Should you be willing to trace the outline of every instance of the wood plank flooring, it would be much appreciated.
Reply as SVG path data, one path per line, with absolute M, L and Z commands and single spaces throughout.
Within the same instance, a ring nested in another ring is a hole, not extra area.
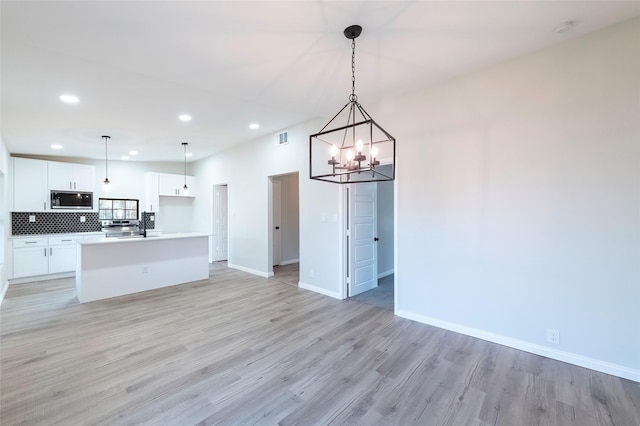
M 72 278 L 10 286 L 0 312 L 0 425 L 210 425 L 331 425 L 350 424 L 373 425 L 640 425 L 640 384 L 396 317 L 390 311 L 351 300 L 339 301 L 289 285 L 217 266 L 208 280 L 87 304 L 78 304 Z

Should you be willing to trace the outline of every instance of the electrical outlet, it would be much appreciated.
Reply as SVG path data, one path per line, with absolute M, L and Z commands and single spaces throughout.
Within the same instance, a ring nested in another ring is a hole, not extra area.
M 36 222 L 36 216 L 34 215 L 29 215 L 29 222 L 32 223 Z
M 555 329 L 547 329 L 547 342 L 555 344 L 559 344 L 560 338 L 560 334 L 559 330 Z
M 152 214 L 149 218 L 150 221 L 153 222 L 155 221 L 155 216 L 153 215 Z
M 314 271 L 315 270 L 311 269 L 309 271 L 309 276 L 310 278 L 314 278 Z
M 80 221 L 81 223 L 85 223 L 86 221 L 86 217 L 84 216 L 80 216 Z

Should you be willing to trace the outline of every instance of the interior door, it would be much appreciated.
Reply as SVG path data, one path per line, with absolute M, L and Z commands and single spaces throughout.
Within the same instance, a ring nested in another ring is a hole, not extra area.
M 281 261 L 281 181 L 272 180 L 273 188 L 273 229 L 273 266 L 279 265 Z
M 377 190 L 376 183 L 350 184 L 347 190 L 347 204 L 348 208 L 347 221 L 348 267 L 348 293 L 349 297 L 377 287 L 377 199 Z
M 217 185 L 214 189 L 213 240 L 213 261 L 222 261 L 228 259 L 228 187 L 225 185 Z

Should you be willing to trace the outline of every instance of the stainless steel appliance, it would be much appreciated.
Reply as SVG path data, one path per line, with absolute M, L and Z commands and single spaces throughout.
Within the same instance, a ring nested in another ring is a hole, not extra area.
M 89 210 L 93 209 L 93 192 L 61 191 L 50 191 L 50 204 L 52 209 L 84 209 Z
M 135 236 L 140 235 L 139 220 L 127 219 L 114 219 L 110 220 L 101 220 L 102 227 L 102 231 L 105 235 L 105 237 L 120 237 Z

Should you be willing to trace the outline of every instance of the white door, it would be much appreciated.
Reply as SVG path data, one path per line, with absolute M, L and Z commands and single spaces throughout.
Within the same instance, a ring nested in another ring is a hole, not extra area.
M 347 190 L 347 203 L 348 207 L 347 222 L 348 268 L 348 293 L 349 297 L 377 287 L 377 199 L 377 190 L 376 183 L 350 184 Z
M 216 185 L 214 189 L 213 242 L 213 261 L 222 261 L 228 259 L 228 187 L 225 185 Z
M 281 260 L 281 181 L 272 181 L 273 187 L 272 196 L 273 194 L 273 262 L 273 266 L 279 265 Z

